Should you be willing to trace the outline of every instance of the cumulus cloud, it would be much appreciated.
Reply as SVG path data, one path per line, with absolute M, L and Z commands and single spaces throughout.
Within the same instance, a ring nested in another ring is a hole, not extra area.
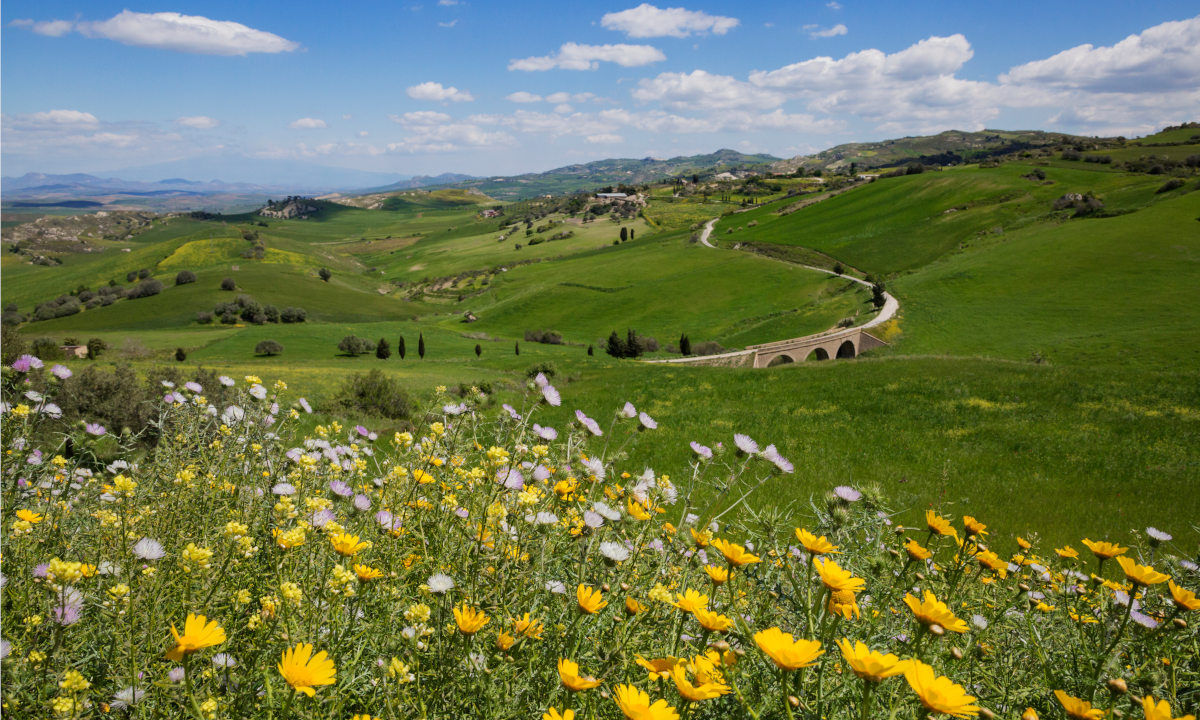
M 176 123 L 182 126 L 197 129 L 211 129 L 219 126 L 219 121 L 213 118 L 206 116 L 185 116 L 177 119 Z
M 392 152 L 416 154 L 423 153 L 442 153 L 470 149 L 485 149 L 515 145 L 515 140 L 509 133 L 502 131 L 489 131 L 472 122 L 455 121 L 445 114 L 429 111 L 418 111 L 390 117 L 408 130 L 409 135 L 400 141 L 387 144 L 387 150 Z
M 543 100 L 542 96 L 525 91 L 517 91 L 506 96 L 506 99 L 511 102 L 525 104 L 539 102 Z
M 290 52 L 299 49 L 299 44 L 269 32 L 258 30 L 236 22 L 215 20 L 203 16 L 185 15 L 175 12 L 143 13 L 125 10 L 106 21 L 77 21 L 56 20 L 39 22 L 25 21 L 18 23 L 40 34 L 57 37 L 75 31 L 87 37 L 108 39 L 128 45 L 192 53 L 231 56 L 242 56 L 252 53 L 271 53 Z
M 95 115 L 84 111 L 60 109 L 33 113 L 24 117 L 30 122 L 36 124 L 65 125 L 96 125 L 99 121 Z
M 319 129 L 328 127 L 327 123 L 323 120 L 309 117 L 305 117 L 293 121 L 289 123 L 289 127 L 295 129 Z
M 1002 82 L 1017 84 L 1035 84 L 1058 88 L 1069 88 L 1105 92 L 1156 92 L 1166 90 L 1195 89 L 1200 83 L 1200 16 L 1185 20 L 1166 22 L 1129 36 L 1112 46 L 1079 45 L 1046 58 L 1016 66 L 1000 78 Z
M 554 69 L 581 70 L 596 70 L 601 62 L 612 62 L 624 67 L 637 67 L 665 60 L 666 56 L 657 48 L 647 45 L 619 44 L 591 45 L 569 42 L 563 44 L 557 53 L 552 55 L 531 57 L 511 60 L 508 65 L 508 70 L 535 71 L 544 71 Z
M 622 32 L 633 38 L 671 37 L 682 38 L 695 34 L 700 35 L 708 34 L 723 35 L 739 25 L 738 18 L 713 15 L 700 11 L 692 11 L 681 7 L 661 9 L 648 3 L 643 3 L 637 7 L 617 12 L 606 13 L 601 20 L 602 27 Z
M 624 138 L 619 135 L 611 133 L 602 133 L 598 134 L 585 136 L 585 141 L 590 144 L 614 144 L 624 142 Z
M 782 104 L 784 100 L 783 94 L 723 75 L 712 74 L 702 70 L 696 70 L 690 73 L 663 73 L 654 78 L 642 79 L 632 94 L 635 99 L 645 102 L 656 101 L 676 109 L 719 110 L 737 108 L 771 108 Z
M 806 29 L 810 29 L 809 35 L 813 38 L 827 38 L 845 35 L 849 32 L 846 25 L 839 23 L 829 28 L 821 29 L 816 26 L 806 26 Z
M 461 91 L 455 87 L 446 87 L 436 82 L 429 81 L 407 88 L 407 94 L 414 99 L 441 102 L 469 102 L 474 100 L 473 96 L 467 91 Z

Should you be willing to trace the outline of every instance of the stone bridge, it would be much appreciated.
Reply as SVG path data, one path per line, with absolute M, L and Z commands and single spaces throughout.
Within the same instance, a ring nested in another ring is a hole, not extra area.
M 860 326 L 825 332 L 807 336 L 749 346 L 745 349 L 715 355 L 674 358 L 647 361 L 651 363 L 763 368 L 798 362 L 853 358 L 865 351 L 888 344 L 866 331 L 893 318 L 899 310 L 899 302 L 890 293 L 884 292 L 884 306 L 875 317 Z M 799 267 L 821 272 L 870 287 L 870 283 L 855 277 L 836 273 L 827 269 L 805 265 Z M 699 241 L 706 246 L 717 249 L 708 239 L 717 218 L 707 222 Z

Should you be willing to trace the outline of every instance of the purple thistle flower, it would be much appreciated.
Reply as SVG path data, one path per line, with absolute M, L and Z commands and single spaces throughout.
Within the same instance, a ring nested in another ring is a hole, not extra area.
M 509 467 L 511 468 L 502 469 L 497 472 L 496 476 L 498 480 L 502 481 L 505 487 L 511 490 L 519 490 L 523 489 L 525 484 L 523 475 L 517 468 Z
M 747 435 L 738 433 L 734 437 L 735 444 L 739 451 L 747 455 L 751 455 L 756 454 L 759 450 L 758 444 Z
M 348 497 L 352 495 L 353 491 L 349 485 L 343 481 L 339 480 L 334 480 L 329 483 L 330 490 L 335 494 L 341 497 Z
M 658 428 L 657 422 L 646 413 L 641 411 L 638 416 L 639 422 L 643 428 L 652 430 Z
M 356 494 L 353 501 L 353 504 L 356 509 L 363 512 L 370 510 L 372 504 L 370 498 L 363 494 Z
M 54 376 L 60 379 L 69 379 L 73 374 L 71 370 L 65 366 L 60 364 L 55 364 L 50 371 Z
M 356 425 L 355 430 L 359 436 L 365 437 L 369 434 L 369 430 L 365 426 L 361 425 Z
M 103 436 L 107 432 L 105 427 L 97 423 L 87 423 L 85 426 L 85 432 L 95 436 Z
M 709 461 L 713 456 L 713 452 L 712 449 L 695 441 L 691 441 L 689 445 L 694 452 L 702 458 Z
M 540 482 L 550 479 L 551 474 L 549 469 L 541 465 L 534 468 L 532 474 L 534 479 Z
M 547 441 L 552 441 L 556 439 L 558 435 L 557 431 L 551 427 L 544 427 L 534 423 L 533 428 L 534 433 L 540 438 Z
M 604 434 L 596 421 L 588 417 L 580 410 L 576 410 L 575 413 L 578 422 L 582 425 L 594 436 L 600 436 Z
M 327 509 L 323 509 L 313 513 L 310 519 L 314 528 L 322 528 L 331 521 L 334 521 L 336 518 L 335 514 L 331 511 Z
M 454 514 L 460 518 L 465 519 L 469 517 L 469 511 L 465 508 L 460 507 L 455 509 Z
M 512 420 L 519 422 L 521 418 L 520 414 L 510 405 L 507 403 L 502 404 L 502 409 L 510 416 Z
M 535 385 L 540 388 L 544 388 L 550 384 L 544 373 L 540 372 L 534 378 Z
M 183 667 L 177 667 L 171 669 L 168 673 L 168 678 L 171 682 L 176 683 L 182 682 L 185 677 L 185 671 Z
M 32 571 L 33 576 L 39 578 L 44 578 L 48 577 L 48 563 L 42 563 L 35 566 Z
M 794 470 L 793 464 L 781 455 L 773 444 L 764 449 L 761 456 L 772 463 L 782 472 L 786 474 L 791 474 Z
M 556 407 L 561 405 L 561 395 L 553 385 L 547 384 L 541 388 L 542 395 L 546 403 Z
M 79 606 L 72 604 L 65 604 L 54 607 L 52 611 L 53 620 L 63 626 L 69 626 L 74 624 L 79 621 L 81 610 Z
M 310 404 L 305 398 L 300 397 L 297 402 L 301 407 L 307 414 L 311 414 L 313 410 Z
M 623 407 L 619 412 L 619 416 L 629 419 L 634 418 L 638 416 L 638 412 L 632 403 L 626 402 Z
M 201 393 L 203 390 L 202 386 L 192 380 L 184 384 L 184 388 L 193 393 Z
M 861 492 L 849 486 L 836 486 L 833 491 L 834 494 L 841 499 L 847 502 L 855 502 L 862 498 Z

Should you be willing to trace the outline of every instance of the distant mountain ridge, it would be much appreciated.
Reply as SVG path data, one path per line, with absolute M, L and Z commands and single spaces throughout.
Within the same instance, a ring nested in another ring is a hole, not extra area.
M 790 173 L 802 167 L 808 170 L 839 170 L 853 165 L 860 170 L 897 166 L 912 162 L 922 162 L 926 164 L 952 164 L 977 161 L 1022 150 L 1080 140 L 1094 140 L 1069 134 L 1038 131 L 1011 131 L 986 129 L 978 132 L 951 130 L 928 136 L 912 136 L 873 142 L 847 143 L 810 155 L 803 155 L 776 162 L 772 166 L 773 172 Z
M 670 177 L 734 169 L 764 169 L 771 164 L 780 161 L 779 157 L 763 154 L 746 154 L 730 149 L 722 149 L 708 154 L 676 157 L 667 159 L 649 157 L 637 159 L 631 158 L 615 158 L 565 166 L 538 173 L 529 173 L 513 176 L 495 176 L 459 182 L 455 186 L 474 189 L 499 200 L 513 200 L 545 194 L 559 194 L 591 189 L 606 185 L 647 183 Z

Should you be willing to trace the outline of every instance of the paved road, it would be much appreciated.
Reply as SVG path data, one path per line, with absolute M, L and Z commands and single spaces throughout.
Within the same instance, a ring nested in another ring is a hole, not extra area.
M 899 303 L 897 299 L 885 290 L 885 304 L 878 314 L 871 320 L 858 327 L 864 329 L 875 327 L 893 318 L 899 310 Z M 816 271 L 840 277 L 871 288 L 871 283 L 849 275 L 839 274 L 827 269 L 818 267 L 794 263 L 788 263 Z M 710 242 L 709 238 L 719 218 L 713 218 L 706 223 L 700 235 L 700 243 L 708 247 L 716 249 L 715 245 Z

